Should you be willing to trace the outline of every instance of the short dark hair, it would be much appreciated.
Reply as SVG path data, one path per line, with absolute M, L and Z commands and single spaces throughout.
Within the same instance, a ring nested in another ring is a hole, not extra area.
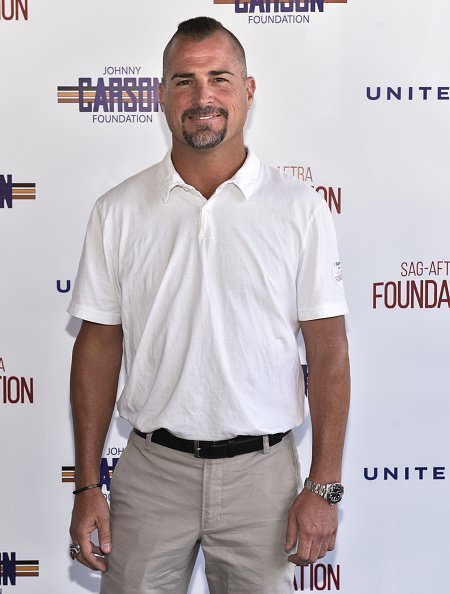
M 185 37 L 199 42 L 210 37 L 216 33 L 220 33 L 225 35 L 231 40 L 235 47 L 237 57 L 241 64 L 243 77 L 247 78 L 247 71 L 245 50 L 240 42 L 234 34 L 223 26 L 220 22 L 212 18 L 203 16 L 193 18 L 182 22 L 178 25 L 178 29 L 169 41 L 164 50 L 163 57 L 163 82 L 165 79 L 169 52 L 175 40 L 181 37 Z

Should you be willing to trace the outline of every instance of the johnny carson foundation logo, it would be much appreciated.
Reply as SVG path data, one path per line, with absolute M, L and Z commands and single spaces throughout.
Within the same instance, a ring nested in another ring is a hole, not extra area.
M 0 21 L 9 21 L 28 20 L 28 0 L 0 0 Z
M 341 215 L 342 205 L 342 188 L 338 186 L 319 185 L 315 185 L 313 178 L 311 166 L 297 165 L 282 165 L 277 167 L 283 172 L 309 184 L 318 194 L 322 196 L 325 201 L 328 205 L 331 211 Z
M 121 455 L 124 451 L 124 447 L 109 447 L 106 452 L 106 456 L 101 459 L 99 478 L 99 482 L 102 486 L 102 491 L 106 499 L 109 499 L 110 486 L 112 475 Z M 62 483 L 75 483 L 75 466 L 62 466 Z
M 450 309 L 450 260 L 433 260 L 428 262 L 416 261 L 402 262 L 400 266 L 399 279 L 373 283 L 372 290 L 372 309 Z
M 248 24 L 304 24 L 310 22 L 311 13 L 323 13 L 325 9 L 325 4 L 346 4 L 348 0 L 291 0 L 287 1 L 273 0 L 213 0 L 215 5 L 222 4 L 226 4 L 233 5 L 235 13 L 246 14 L 248 19 Z
M 0 552 L 0 584 L 3 586 L 17 586 L 16 581 L 18 578 L 29 577 L 39 577 L 39 560 L 17 560 L 17 552 Z
M 3 405 L 34 404 L 34 378 L 7 374 L 5 360 L 0 356 L 0 404 Z
M 28 200 L 32 200 L 36 199 L 36 184 L 33 182 L 18 182 L 13 180 L 13 176 L 10 174 L 0 174 L 0 209 L 7 208 L 13 208 L 13 203 L 17 201 Z
M 96 78 L 90 77 L 79 77 L 76 86 L 58 86 L 58 104 L 76 104 L 79 112 L 91 115 L 93 123 L 108 124 L 114 123 L 137 124 L 148 124 L 153 122 L 153 114 L 159 111 L 158 89 L 160 81 L 157 77 L 143 76 L 141 66 L 106 66 L 101 76 Z

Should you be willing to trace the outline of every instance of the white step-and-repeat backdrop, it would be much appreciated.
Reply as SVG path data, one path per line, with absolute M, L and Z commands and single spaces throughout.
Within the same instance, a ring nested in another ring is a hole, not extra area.
M 202 14 L 215 17 L 236 33 L 247 49 L 249 70 L 257 80 L 257 96 L 247 127 L 247 142 L 263 160 L 311 184 L 329 204 L 338 232 L 351 314 L 348 319 L 353 377 L 352 404 L 344 466 L 345 497 L 340 507 L 341 524 L 336 551 L 312 567 L 297 571 L 293 591 L 337 591 L 347 594 L 441 594 L 450 591 L 448 566 L 449 487 L 450 241 L 450 194 L 448 178 L 450 161 L 450 6 L 446 0 L 325 0 L 321 1 L 147 0 L 0 0 L 0 240 L 1 244 L 0 375 L 0 589 L 3 593 L 68 594 L 99 591 L 99 577 L 67 557 L 74 465 L 68 386 L 71 348 L 80 323 L 66 314 L 89 212 L 96 198 L 120 181 L 163 157 L 170 141 L 163 116 L 151 94 L 161 77 L 161 51 L 181 20 Z M 108 497 L 109 478 L 125 444 L 130 427 L 117 417 L 110 430 L 101 467 L 104 496 Z M 295 432 L 305 473 L 309 462 L 310 433 L 307 422 Z M 203 594 L 207 591 L 200 558 L 189 593 Z M 127 98 L 125 102 L 107 100 L 112 78 Z

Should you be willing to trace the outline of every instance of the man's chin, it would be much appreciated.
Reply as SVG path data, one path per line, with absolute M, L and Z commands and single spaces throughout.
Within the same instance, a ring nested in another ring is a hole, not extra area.
M 199 150 L 205 150 L 214 148 L 218 146 L 224 139 L 226 135 L 226 129 L 223 129 L 217 132 L 214 132 L 210 130 L 203 130 L 190 133 L 185 130 L 183 132 L 183 136 L 186 143 L 193 148 Z

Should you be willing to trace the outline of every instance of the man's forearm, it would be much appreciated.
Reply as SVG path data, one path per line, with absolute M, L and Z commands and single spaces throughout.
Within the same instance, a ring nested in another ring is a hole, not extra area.
M 76 460 L 75 465 L 76 489 L 99 481 L 99 465 L 104 443 L 114 408 L 122 356 L 122 326 L 107 326 L 84 321 L 74 346 L 71 376 L 71 400 L 74 430 Z
M 312 480 L 320 483 L 339 482 L 341 478 L 342 457 L 349 404 L 350 387 L 348 349 L 343 318 L 336 318 L 322 322 L 322 340 L 316 341 L 316 336 L 308 332 L 305 341 L 307 345 L 308 380 L 308 398 L 310 410 L 312 429 L 312 462 L 309 475 Z

